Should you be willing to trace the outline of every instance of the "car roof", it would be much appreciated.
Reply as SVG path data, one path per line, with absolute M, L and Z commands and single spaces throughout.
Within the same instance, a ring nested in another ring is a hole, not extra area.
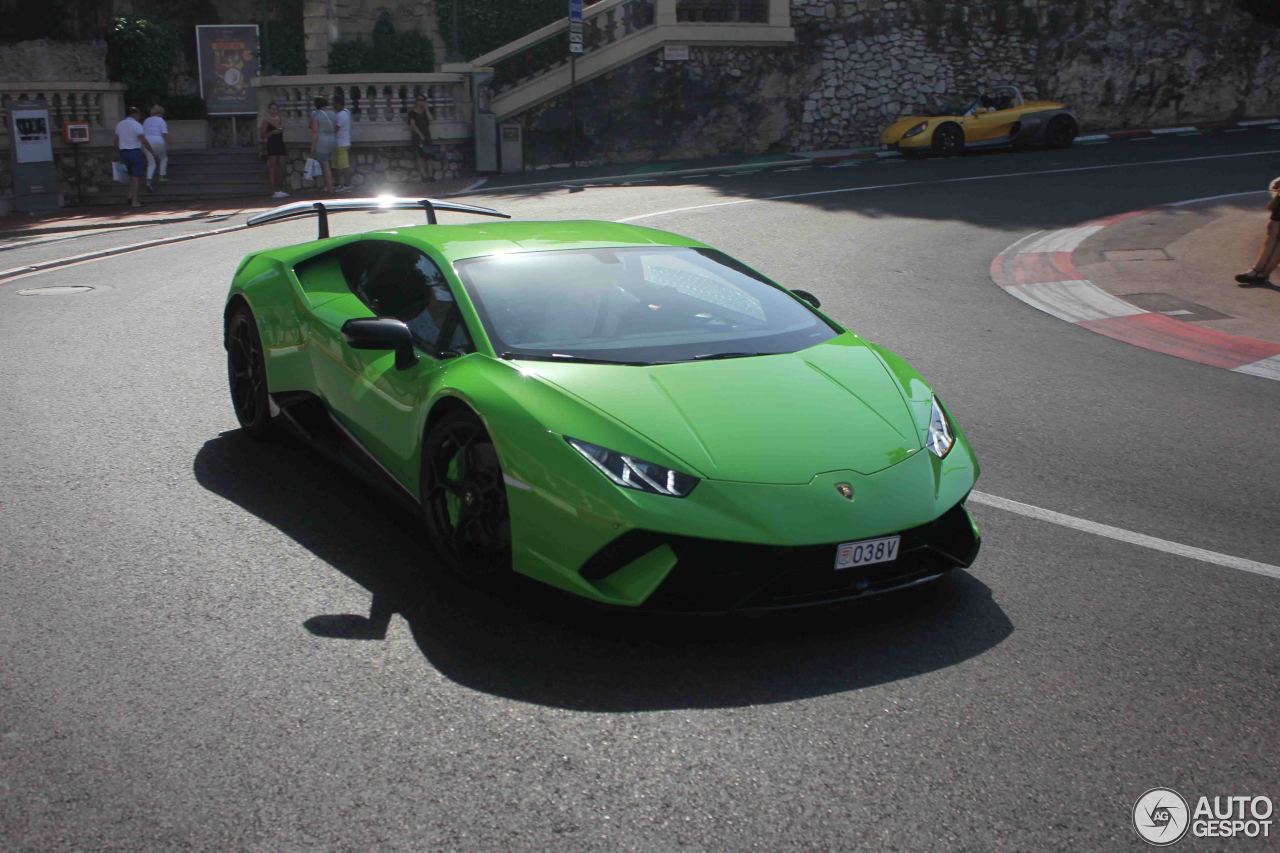
M 567 221 L 487 221 L 476 223 L 411 226 L 367 232 L 364 237 L 375 237 L 380 234 L 392 234 L 435 251 L 451 263 L 469 258 L 504 253 L 614 247 L 652 246 L 705 247 L 701 242 L 673 233 L 640 226 L 597 220 L 571 220 Z

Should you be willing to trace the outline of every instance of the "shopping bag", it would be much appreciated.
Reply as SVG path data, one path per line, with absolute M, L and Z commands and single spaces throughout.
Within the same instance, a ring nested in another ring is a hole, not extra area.
M 126 165 L 122 162 L 118 161 L 112 161 L 112 179 L 114 183 L 123 184 L 127 184 L 129 180 L 128 170 Z
M 323 172 L 321 165 L 315 158 L 308 158 L 304 165 L 303 173 L 305 179 L 314 179 L 322 176 Z

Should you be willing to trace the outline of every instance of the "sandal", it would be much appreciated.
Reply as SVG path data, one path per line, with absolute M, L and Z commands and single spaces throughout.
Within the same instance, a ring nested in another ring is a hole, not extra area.
M 1256 284 L 1264 281 L 1266 278 L 1253 269 L 1246 272 L 1235 275 L 1234 280 L 1241 284 Z

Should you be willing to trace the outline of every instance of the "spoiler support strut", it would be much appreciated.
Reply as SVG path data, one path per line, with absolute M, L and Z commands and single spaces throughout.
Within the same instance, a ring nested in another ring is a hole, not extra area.
M 389 196 L 293 202 L 249 217 L 247 223 L 250 227 L 283 220 L 315 215 L 317 219 L 317 240 L 330 238 L 329 215 L 337 212 L 424 209 L 428 224 L 438 224 L 437 211 L 448 211 L 509 219 L 511 215 L 488 208 L 429 198 L 418 199 Z

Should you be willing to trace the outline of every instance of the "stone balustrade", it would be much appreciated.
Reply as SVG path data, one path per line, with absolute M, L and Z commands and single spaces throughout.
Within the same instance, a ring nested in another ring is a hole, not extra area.
M 446 142 L 466 139 L 471 133 L 471 111 L 468 75 L 460 73 L 369 74 L 285 76 L 264 77 L 257 80 L 259 112 L 265 114 L 269 102 L 277 102 L 285 123 L 285 141 L 289 144 L 307 144 L 310 139 L 310 124 L 316 97 L 325 97 L 330 103 L 341 92 L 352 115 L 353 144 L 408 144 L 410 136 L 407 118 L 418 94 L 426 94 L 433 139 Z
M 50 113 L 55 146 L 61 145 L 61 130 L 64 123 L 71 120 L 88 121 L 91 127 L 93 145 L 111 145 L 115 125 L 124 115 L 124 85 L 120 83 L 101 82 L 49 81 L 45 82 L 0 82 L 0 144 L 8 145 L 8 116 L 10 107 L 25 100 L 43 99 Z

